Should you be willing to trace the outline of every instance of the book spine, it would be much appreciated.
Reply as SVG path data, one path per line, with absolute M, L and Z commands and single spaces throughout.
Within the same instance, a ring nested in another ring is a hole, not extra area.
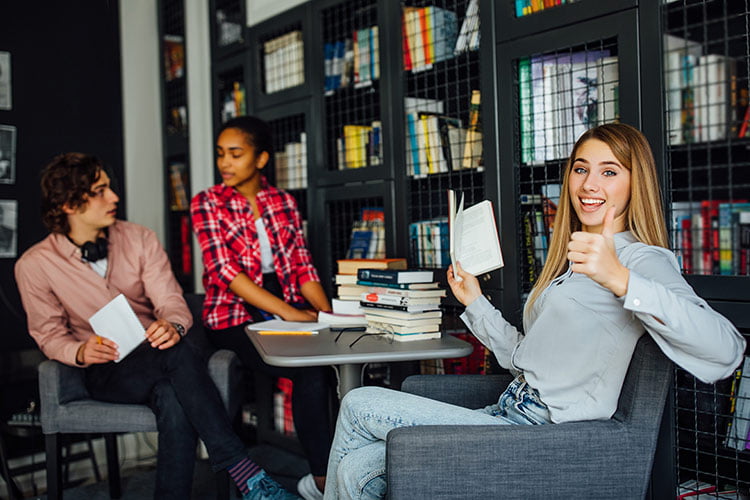
M 431 305 L 402 305 L 379 303 L 375 303 L 363 301 L 360 301 L 360 306 L 364 308 L 377 309 L 382 309 L 394 311 L 398 311 L 418 313 L 439 310 L 438 307 Z

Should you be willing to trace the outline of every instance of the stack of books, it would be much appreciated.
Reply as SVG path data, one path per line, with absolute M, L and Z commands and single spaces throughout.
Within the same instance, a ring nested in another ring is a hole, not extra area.
M 366 322 L 364 314 L 359 305 L 361 293 L 368 291 L 368 287 L 357 285 L 357 273 L 359 269 L 368 268 L 373 269 L 392 270 L 407 269 L 406 259 L 400 258 L 385 258 L 377 259 L 354 258 L 337 260 L 338 272 L 335 277 L 335 282 L 337 286 L 337 297 L 332 300 L 332 313 L 319 313 L 318 321 L 329 324 L 333 328 L 341 328 L 365 326 Z
M 442 314 L 440 307 L 441 298 L 447 294 L 434 280 L 434 270 L 416 270 L 372 269 L 364 268 L 357 271 L 357 286 L 365 288 L 360 295 L 360 306 L 364 312 L 369 333 L 392 333 L 394 341 L 409 341 L 440 338 L 440 329 Z

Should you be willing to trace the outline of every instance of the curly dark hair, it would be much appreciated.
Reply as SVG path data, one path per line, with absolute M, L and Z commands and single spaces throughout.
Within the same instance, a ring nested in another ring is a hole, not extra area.
M 41 175 L 41 183 L 42 199 L 41 208 L 43 221 L 49 230 L 56 233 L 67 234 L 70 230 L 67 215 L 63 210 L 64 206 L 75 209 L 86 203 L 91 187 L 99 178 L 104 169 L 100 160 L 92 155 L 81 153 L 72 152 L 58 155 L 48 164 L 44 168 Z

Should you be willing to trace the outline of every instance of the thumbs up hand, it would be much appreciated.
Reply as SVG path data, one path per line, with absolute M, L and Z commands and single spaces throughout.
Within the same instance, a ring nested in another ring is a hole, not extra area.
M 616 211 L 615 206 L 610 206 L 605 214 L 601 234 L 579 231 L 572 234 L 568 246 L 567 258 L 572 264 L 571 271 L 584 274 L 603 286 L 609 289 L 617 296 L 623 296 L 627 291 L 629 275 L 629 270 L 621 264 L 616 254 L 614 241 L 615 227 L 614 221 Z

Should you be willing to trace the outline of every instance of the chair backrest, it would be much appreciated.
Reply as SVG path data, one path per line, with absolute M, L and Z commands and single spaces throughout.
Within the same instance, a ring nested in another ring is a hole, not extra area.
M 618 408 L 613 419 L 624 423 L 632 427 L 641 427 L 654 435 L 654 442 L 661 420 L 673 374 L 673 365 L 658 347 L 649 334 L 644 334 L 638 341 L 626 375 L 619 399 Z

